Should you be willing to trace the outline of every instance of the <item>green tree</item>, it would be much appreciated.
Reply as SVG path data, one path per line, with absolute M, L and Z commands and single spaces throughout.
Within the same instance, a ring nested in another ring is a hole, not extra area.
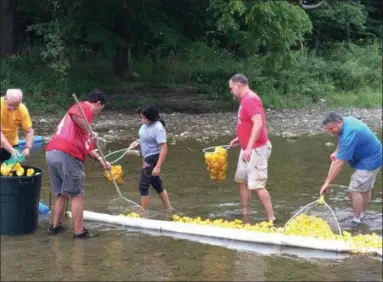
M 298 6 L 285 1 L 235 1 L 226 2 L 218 0 L 211 0 L 209 9 L 216 20 L 217 30 L 223 33 L 237 44 L 245 47 L 247 55 L 258 53 L 273 54 L 289 50 L 297 44 L 303 45 L 304 36 L 311 33 L 312 28 L 312 24 L 305 11 Z

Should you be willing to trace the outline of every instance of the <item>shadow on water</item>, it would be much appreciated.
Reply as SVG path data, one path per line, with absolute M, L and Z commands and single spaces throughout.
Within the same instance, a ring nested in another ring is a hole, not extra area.
M 94 222 L 87 224 L 91 229 L 100 232 L 101 236 L 88 240 L 72 240 L 71 219 L 65 219 L 64 224 L 69 228 L 64 233 L 53 237 L 45 235 L 49 224 L 49 217 L 40 217 L 39 228 L 34 234 L 14 237 L 1 236 L 1 280 L 8 280 L 136 280 L 221 280 L 248 280 L 252 281 L 277 280 L 382 280 L 382 266 L 380 260 L 373 258 L 337 255 L 329 257 L 326 253 L 292 249 L 275 246 L 258 245 L 190 236 L 136 230 Z M 228 143 L 230 139 L 222 139 L 213 144 L 203 145 L 190 141 L 183 142 L 169 148 L 169 153 L 162 172 L 163 180 L 177 214 L 226 219 L 240 218 L 240 208 L 238 189 L 233 180 L 238 152 L 237 148 L 230 151 L 227 180 L 219 185 L 211 181 L 205 167 L 202 151 L 204 147 Z M 278 138 L 272 138 L 273 150 L 270 160 L 268 188 L 272 197 L 275 213 L 283 224 L 301 207 L 319 198 L 320 188 L 330 166 L 329 155 L 335 147 L 325 147 L 326 141 L 334 142 L 332 137 L 321 136 L 313 138 L 302 137 L 293 142 Z M 89 160 L 86 164 L 85 210 L 108 212 L 108 202 L 118 196 L 114 186 L 105 182 L 103 173 L 97 163 Z M 343 230 L 351 230 L 352 213 L 347 192 L 347 187 L 352 170 L 347 168 L 336 180 L 326 200 L 334 210 Z M 382 175 L 380 171 L 375 185 L 367 218 L 357 232 L 382 233 Z M 136 202 L 140 201 L 137 187 L 140 169 L 140 158 L 128 155 L 122 163 L 125 172 L 124 183 L 120 188 L 124 196 Z M 43 147 L 35 151 L 28 163 L 42 168 L 44 172 L 41 196 L 43 202 L 49 204 L 49 184 Z M 151 189 L 151 209 L 160 220 L 166 218 L 161 202 Z M 251 219 L 252 223 L 264 220 L 264 213 L 257 198 L 253 196 Z M 131 140 L 106 146 L 105 153 L 127 147 Z

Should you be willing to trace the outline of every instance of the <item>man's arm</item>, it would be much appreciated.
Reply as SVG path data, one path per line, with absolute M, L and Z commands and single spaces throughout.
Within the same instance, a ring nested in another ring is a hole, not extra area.
M 338 146 L 338 150 L 337 155 L 335 159 L 333 159 L 333 163 L 332 168 L 323 185 L 320 191 L 320 195 L 321 194 L 327 191 L 329 185 L 341 171 L 343 169 L 344 165 L 347 161 L 352 160 L 358 138 L 356 130 L 341 139 L 339 137 Z
M 91 151 L 90 151 L 88 155 L 93 159 L 100 162 L 102 161 L 102 159 L 101 155 L 100 155 L 95 151 L 97 150 L 93 150 Z
M 32 127 L 25 130 L 26 147 L 30 149 L 31 149 L 33 145 L 34 134 L 34 130 Z
M 338 135 L 337 141 L 337 145 L 335 151 L 330 155 L 330 159 L 333 161 L 337 160 L 336 159 L 336 156 L 339 150 L 339 146 L 340 138 Z
M 28 110 L 25 106 L 26 105 L 21 105 L 20 107 L 22 115 L 21 122 L 21 127 L 24 129 L 25 133 L 26 147 L 23 151 L 27 149 L 29 149 L 29 152 L 27 153 L 27 157 L 30 153 L 30 149 L 31 150 L 33 146 L 34 132 L 32 125 L 32 121 Z
M 253 123 L 253 125 L 250 138 L 247 145 L 247 149 L 253 149 L 254 144 L 255 144 L 259 137 L 262 126 L 263 125 L 262 120 L 261 114 L 255 114 L 251 119 Z
M 88 131 L 87 123 L 86 122 L 83 118 L 73 114 L 71 116 L 72 119 L 80 128 L 85 130 Z
M 342 170 L 346 162 L 343 160 L 335 160 L 331 168 L 331 170 L 329 173 L 329 174 L 325 180 L 325 181 L 324 185 L 328 186 L 336 177 Z

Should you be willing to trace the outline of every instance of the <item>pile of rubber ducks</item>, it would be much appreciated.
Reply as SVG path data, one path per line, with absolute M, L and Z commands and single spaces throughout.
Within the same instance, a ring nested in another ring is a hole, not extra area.
M 205 163 L 209 172 L 211 178 L 212 180 L 221 182 L 225 180 L 226 178 L 226 173 L 228 166 L 228 155 L 227 150 L 220 146 L 217 146 L 214 152 L 211 152 L 205 153 Z
M 125 215 L 126 214 L 119 214 L 119 216 L 129 217 L 134 218 L 139 218 L 141 217 L 138 213 L 134 212 L 130 213 Z
M 344 240 L 354 251 L 352 252 L 359 253 L 367 253 L 372 249 L 382 249 L 383 246 L 382 241 L 382 237 L 374 233 L 370 234 L 361 234 L 354 236 L 353 237 L 351 233 L 344 231 L 343 230 L 342 235 L 336 235 L 336 239 L 340 240 Z
M 215 220 L 207 219 L 203 219 L 200 217 L 193 218 L 189 217 L 181 217 L 177 215 L 173 215 L 172 218 L 173 221 L 185 223 L 192 223 L 197 224 L 214 226 L 226 228 L 240 229 L 247 230 L 263 232 L 272 233 L 281 233 L 284 229 L 275 227 L 273 221 L 265 221 L 252 225 L 248 223 L 244 224 L 242 220 L 236 219 L 232 221 L 221 219 L 213 219 Z
M 335 239 L 335 235 L 332 230 L 328 222 L 319 217 L 311 216 L 305 214 L 301 214 L 296 217 L 290 221 L 290 222 L 286 227 L 283 234 L 287 235 L 308 236 L 325 239 Z
M 344 231 L 340 234 L 334 234 L 327 222 L 320 218 L 314 216 L 302 215 L 298 216 L 289 223 L 285 230 L 283 227 L 275 227 L 272 221 L 265 221 L 254 224 L 245 223 L 241 220 L 237 219 L 230 221 L 222 219 L 203 219 L 200 217 L 192 217 L 173 215 L 172 220 L 176 222 L 197 224 L 211 226 L 261 232 L 270 233 L 277 233 L 289 236 L 290 235 L 310 237 L 325 239 L 342 240 L 351 247 L 354 253 L 367 253 L 372 249 L 382 249 L 382 237 L 374 233 L 354 236 L 351 233 Z M 133 212 L 128 214 L 120 214 L 120 216 L 135 218 L 142 218 L 138 213 Z
M 19 164 L 21 163 L 11 164 L 7 165 L 6 163 L 2 163 L 0 169 L 1 175 L 3 176 L 12 177 L 18 176 L 16 177 L 27 176 L 33 176 L 35 172 L 33 168 L 29 168 L 25 170 L 26 169 Z
M 121 165 L 116 165 L 111 167 L 111 171 L 112 175 L 115 180 L 117 184 L 122 184 L 124 183 L 123 178 L 124 172 Z M 112 180 L 109 171 L 105 171 L 104 174 L 105 178 L 110 182 L 112 182 Z

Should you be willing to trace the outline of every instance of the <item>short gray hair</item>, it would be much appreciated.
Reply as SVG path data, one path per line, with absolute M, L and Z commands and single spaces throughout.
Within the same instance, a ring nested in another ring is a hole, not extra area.
M 6 95 L 5 95 L 7 99 L 12 99 L 19 98 L 21 101 L 23 94 L 21 90 L 22 89 L 9 89 L 6 91 Z
M 239 83 L 246 86 L 249 85 L 249 82 L 247 78 L 244 74 L 238 73 L 231 77 L 229 81 L 231 81 L 235 83 Z
M 329 112 L 331 113 L 328 113 L 323 121 L 324 126 L 325 125 L 329 123 L 337 123 L 343 121 L 343 118 L 338 114 L 334 112 Z

